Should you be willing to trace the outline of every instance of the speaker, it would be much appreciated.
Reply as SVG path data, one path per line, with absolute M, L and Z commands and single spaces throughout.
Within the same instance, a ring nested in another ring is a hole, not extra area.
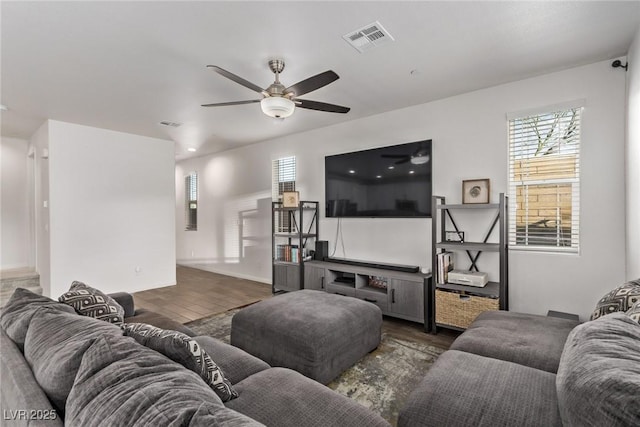
M 314 259 L 317 260 L 322 261 L 329 256 L 328 251 L 328 241 L 317 240 L 315 244 L 315 248 Z

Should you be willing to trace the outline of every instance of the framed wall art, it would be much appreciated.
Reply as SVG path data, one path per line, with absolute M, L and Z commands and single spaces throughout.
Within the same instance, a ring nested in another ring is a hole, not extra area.
M 297 208 L 299 205 L 299 192 L 297 191 L 286 191 L 282 193 L 283 197 L 283 207 L 293 207 Z
M 462 180 L 462 204 L 488 204 L 490 201 L 490 179 L 475 179 L 473 180 Z

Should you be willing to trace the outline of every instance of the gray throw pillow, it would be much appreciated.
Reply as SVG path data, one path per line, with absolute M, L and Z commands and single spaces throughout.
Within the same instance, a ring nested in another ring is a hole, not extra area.
M 25 338 L 24 353 L 25 358 L 31 367 L 36 380 L 58 412 L 63 415 L 67 396 L 71 389 L 82 359 L 85 352 L 95 339 L 106 335 L 110 335 L 122 337 L 122 332 L 118 326 L 89 317 L 79 316 L 75 313 L 67 313 L 53 312 L 42 309 L 33 317 Z
M 192 338 L 185 334 L 177 331 L 161 329 L 144 323 L 127 323 L 121 326 L 125 335 L 132 337 L 141 344 L 162 354 L 197 374 L 213 389 L 224 403 L 239 396 L 222 372 L 222 371 L 203 348 Z
M 556 379 L 556 385 L 559 409 L 563 424 L 569 426 L 640 426 L 640 326 L 623 313 L 614 313 L 595 320 L 579 325 L 569 335 L 562 354 Z
M 640 302 L 640 279 L 627 282 L 608 293 L 599 300 L 594 311 L 591 315 L 590 320 L 594 320 L 605 315 L 620 311 L 625 312 L 631 308 L 636 302 Z
M 78 314 L 94 318 L 119 325 L 123 324 L 124 318 L 124 308 L 113 299 L 99 290 L 91 287 L 81 282 L 74 281 L 71 286 L 69 291 L 59 297 L 59 301 L 73 307 Z
M 67 401 L 65 425 L 80 426 L 220 426 L 260 426 L 261 424 L 239 413 L 226 408 L 215 393 L 194 373 L 157 352 L 138 344 L 132 338 L 106 336 L 96 340 L 86 352 Z
M 626 315 L 630 317 L 633 320 L 639 323 L 640 323 L 640 301 L 636 303 L 626 312 Z
M 55 301 L 45 296 L 39 295 L 29 290 L 22 288 L 17 288 L 12 295 L 0 314 L 0 325 L 16 345 L 23 351 L 25 338 L 28 329 L 32 318 L 36 312 L 42 309 L 55 312 L 75 313 L 74 309 L 68 306 Z

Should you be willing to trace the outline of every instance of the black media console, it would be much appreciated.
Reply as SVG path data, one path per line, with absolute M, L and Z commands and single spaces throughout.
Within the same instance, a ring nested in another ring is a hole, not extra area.
M 420 269 L 418 266 L 412 266 L 396 264 L 387 264 L 372 262 L 339 258 L 325 257 L 322 261 L 328 262 L 344 264 L 364 267 L 375 268 L 397 271 L 405 272 L 410 273 L 418 273 Z

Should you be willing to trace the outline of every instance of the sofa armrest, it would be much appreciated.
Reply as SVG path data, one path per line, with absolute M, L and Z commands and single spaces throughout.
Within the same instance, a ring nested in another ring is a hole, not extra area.
M 135 308 L 133 296 L 129 293 L 125 292 L 120 292 L 114 293 L 108 295 L 112 298 L 119 304 L 123 307 L 125 312 L 124 317 L 130 317 L 135 315 Z
M 194 338 L 209 355 L 212 359 L 222 370 L 224 374 L 231 383 L 236 384 L 248 377 L 256 373 L 270 368 L 270 366 L 265 362 L 239 348 L 230 345 L 209 336 L 198 336 Z

